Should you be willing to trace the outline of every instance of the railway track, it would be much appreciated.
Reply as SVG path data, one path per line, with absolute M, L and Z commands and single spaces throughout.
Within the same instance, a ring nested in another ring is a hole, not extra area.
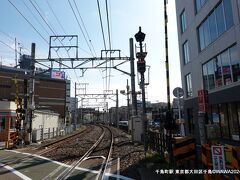
M 89 125 L 86 129 L 80 132 L 78 132 L 69 136 L 62 138 L 56 141 L 45 144 L 37 148 L 33 148 L 35 149 L 33 150 L 30 148 L 26 148 L 25 147 L 24 152 L 31 152 L 31 155 L 28 155 L 19 159 L 16 159 L 7 163 L 6 165 L 9 165 L 19 163 L 23 161 L 33 157 L 35 155 L 41 156 L 55 150 L 60 146 L 64 144 L 69 141 L 71 141 L 71 139 L 76 137 L 81 136 L 84 134 L 88 133 L 93 128 L 90 126 Z M 19 150 L 20 152 L 22 151 L 20 150 Z
M 96 142 L 92 145 L 80 159 L 76 160 L 71 164 L 69 168 L 67 168 L 55 179 L 66 179 L 70 177 L 72 175 L 77 176 L 74 173 L 75 168 L 80 167 L 85 163 L 85 165 L 87 160 L 89 165 L 90 161 L 95 162 L 98 161 L 99 165 L 98 173 L 96 177 L 96 179 L 101 180 L 103 179 L 106 172 L 106 170 L 108 167 L 108 166 L 112 152 L 114 139 L 110 128 L 103 126 L 101 126 L 103 130 L 103 132 Z M 108 145 L 107 143 L 106 145 L 106 141 L 109 141 Z M 103 160 L 99 163 L 99 159 Z M 107 147 L 108 149 L 108 150 L 106 149 Z
M 128 172 L 135 173 L 134 178 L 138 179 L 137 173 L 136 169 L 128 171 L 128 168 L 139 162 L 139 160 L 144 158 L 143 146 L 132 142 L 127 134 L 115 128 L 101 125 L 99 126 L 95 125 L 90 127 L 87 131 L 81 133 L 77 136 L 73 135 L 64 139 L 46 144 L 34 149 L 33 151 L 24 149 L 27 151 L 22 150 L 23 153 L 32 153 L 30 154 L 25 154 L 24 157 L 18 157 L 14 160 L 10 157 L 10 161 L 5 161 L 7 165 L 12 164 L 12 167 L 19 167 L 19 164 L 26 164 L 36 157 L 43 158 L 38 156 L 44 156 L 48 162 L 55 161 L 54 163 L 60 166 L 47 173 L 40 179 L 84 179 L 86 175 L 88 179 L 96 179 L 100 180 L 105 179 L 108 177 L 122 178 L 122 175 L 129 176 Z

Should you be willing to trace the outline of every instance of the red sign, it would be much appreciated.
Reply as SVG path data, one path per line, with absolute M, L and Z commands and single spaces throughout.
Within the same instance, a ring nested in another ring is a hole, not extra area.
M 213 146 L 212 149 L 213 152 L 211 152 L 215 155 L 222 155 L 222 148 L 217 146 Z
M 202 90 L 204 89 L 198 91 L 198 100 L 199 112 L 204 113 L 207 111 L 208 99 L 208 91 L 206 90 Z

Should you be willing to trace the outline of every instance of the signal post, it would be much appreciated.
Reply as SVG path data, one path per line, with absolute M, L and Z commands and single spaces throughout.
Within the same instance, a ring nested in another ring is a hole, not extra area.
M 135 38 L 137 42 L 139 42 L 140 47 L 140 52 L 137 52 L 136 54 L 137 60 L 138 58 L 137 65 L 137 69 L 141 76 L 140 89 L 141 87 L 142 95 L 142 117 L 141 115 L 142 120 L 143 136 L 144 148 L 145 152 L 145 156 L 146 156 L 147 146 L 147 139 L 146 132 L 147 128 L 146 113 L 146 109 L 145 92 L 145 79 L 144 74 L 146 70 L 146 65 L 145 58 L 147 54 L 148 53 L 143 51 L 143 47 L 142 42 L 143 42 L 145 38 L 145 34 L 142 32 L 141 31 L 141 27 L 139 27 L 139 32 L 135 34 Z

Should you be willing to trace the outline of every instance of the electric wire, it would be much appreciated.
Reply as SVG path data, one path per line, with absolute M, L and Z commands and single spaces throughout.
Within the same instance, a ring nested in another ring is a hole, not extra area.
M 62 30 L 64 34 L 67 34 L 66 31 L 61 22 L 54 11 L 51 5 L 48 1 L 49 0 L 46 0 L 47 3 L 50 10 L 54 16 Z M 91 55 L 91 53 L 90 53 L 86 50 L 78 46 L 79 50 L 80 49 L 87 54 Z M 71 42 L 70 43 L 71 45 Z
M 57 34 L 53 27 L 51 27 L 53 26 L 49 24 L 43 16 L 41 12 L 39 11 L 42 11 L 37 2 L 34 0 L 35 4 L 34 4 L 32 0 L 29 0 L 29 1 L 37 12 L 41 18 L 45 23 L 53 34 L 56 36 L 57 36 Z M 66 51 L 69 58 L 70 58 L 69 51 L 65 48 Z M 60 58 L 60 57 L 57 50 L 55 49 L 54 49 L 58 57 Z M 63 47 L 64 45 L 61 40 L 57 39 L 61 44 Z M 61 66 L 60 63 L 59 66 Z
M 42 15 L 40 11 L 41 11 L 41 9 L 38 5 L 36 1 L 35 2 L 39 9 L 38 11 L 37 7 L 33 4 L 32 0 L 29 0 L 30 2 L 36 10 L 42 19 L 46 24 L 55 36 L 56 36 L 56 33 L 53 27 L 50 26 L 50 25 L 45 19 Z M 79 82 L 76 71 L 74 68 L 74 72 L 76 76 L 77 81 Z M 66 51 L 69 58 L 70 58 L 70 56 L 68 50 L 65 48 Z M 54 49 L 58 57 L 60 57 L 57 51 L 57 50 Z M 62 41 L 61 41 L 58 39 L 61 44 L 63 45 Z M 61 69 L 61 64 L 59 64 L 59 65 Z
M 41 18 L 45 23 L 54 35 L 56 35 L 55 31 L 54 30 L 49 24 L 43 16 L 39 10 L 36 6 L 32 1 L 33 0 L 29 0 L 29 1 L 35 9 Z
M 78 7 L 75 0 L 73 0 L 75 6 L 78 14 L 82 23 L 84 29 L 88 38 L 90 44 L 91 44 L 93 51 L 95 55 L 95 57 L 97 57 L 95 49 L 92 43 L 91 39 L 87 30 L 84 22 L 81 15 Z
M 110 26 L 109 19 L 108 6 L 108 2 L 107 4 L 108 0 L 105 0 L 106 9 L 107 21 L 108 28 L 108 32 L 109 46 L 110 54 L 109 54 L 111 60 L 111 58 L 111 41 Z M 108 77 L 108 87 L 107 87 L 109 91 L 110 87 L 110 81 L 111 73 L 111 69 L 110 67 Z M 111 66 L 111 62 L 113 61 L 110 60 L 109 63 L 111 68 Z M 106 63 L 107 65 L 107 62 Z
M 57 21 L 64 34 L 66 34 L 66 32 L 58 17 L 56 15 L 53 9 L 48 0 L 46 0 L 46 2 L 49 8 Z
M 40 25 L 48 35 L 50 35 L 46 28 L 44 26 L 38 19 L 37 17 L 25 2 L 24 0 L 22 1 L 21 1 L 32 15 L 35 19 Z
M 3 34 L 7 37 L 8 37 L 8 39 L 14 42 L 15 42 L 15 38 L 6 33 L 2 30 L 0 28 L 0 32 Z M 22 42 L 18 41 L 17 42 L 17 43 L 22 45 L 22 47 L 20 48 L 27 50 L 29 53 L 29 49 L 28 49 L 24 47 Z
M 0 32 L 13 41 L 15 41 L 15 39 L 8 34 L 6 33 L 0 29 Z
M 102 19 L 101 15 L 101 11 L 100 7 L 99 0 L 97 0 L 98 9 L 100 21 L 101 28 L 103 40 L 104 46 L 105 51 L 106 49 L 106 42 L 104 33 Z
M 80 29 L 82 33 L 88 47 L 92 55 L 93 56 L 94 56 L 91 48 L 86 38 L 85 33 L 84 33 L 79 21 L 76 14 L 70 1 L 71 0 L 68 0 L 68 2 L 70 6 L 75 18 Z
M 93 51 L 95 55 L 96 58 L 97 56 L 97 55 L 94 47 L 92 43 L 91 39 L 87 30 L 85 24 L 81 15 L 78 7 L 75 0 L 73 0 L 74 4 L 78 14 L 83 25 L 83 27 L 85 31 L 89 41 L 93 49 Z M 103 77 L 102 71 L 99 69 L 99 71 L 102 77 Z
M 15 49 L 6 43 L 0 40 L 0 44 L 1 43 L 9 48 L 14 51 L 15 51 Z
M 43 40 L 45 42 L 48 44 L 48 42 L 43 36 L 33 25 L 21 12 L 11 1 L 12 0 L 8 0 L 8 1 L 16 10 L 25 20 L 35 31 Z

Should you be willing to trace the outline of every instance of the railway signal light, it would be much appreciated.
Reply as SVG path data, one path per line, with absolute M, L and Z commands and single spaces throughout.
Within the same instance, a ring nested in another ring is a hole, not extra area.
M 146 63 L 144 59 L 139 59 L 137 62 L 137 68 L 138 72 L 143 73 L 146 71 Z

